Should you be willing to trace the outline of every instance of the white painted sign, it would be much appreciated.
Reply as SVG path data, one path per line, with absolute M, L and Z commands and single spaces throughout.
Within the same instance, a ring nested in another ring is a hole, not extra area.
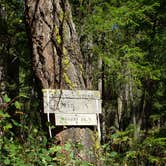
M 80 113 L 84 114 L 88 114 L 97 113 L 97 114 L 101 113 L 101 106 L 100 93 L 99 91 L 81 90 L 55 90 L 45 89 L 43 90 L 44 106 L 44 112 L 47 113 L 54 113 L 73 114 Z
M 100 93 L 99 91 L 91 90 L 68 90 L 52 89 L 43 89 L 42 92 L 43 90 L 43 95 L 46 96 L 47 96 L 48 92 L 50 94 L 48 95 L 52 98 L 72 98 L 72 99 L 74 98 L 79 99 L 77 98 L 81 99 L 79 98 L 86 99 L 100 99 Z
M 68 126 L 79 126 L 77 125 L 84 126 L 97 126 L 97 118 L 96 114 L 56 114 L 55 117 L 55 124 L 58 126 L 64 125 L 65 127 L 65 125 Z
M 55 125 L 60 126 L 60 125 L 73 126 L 99 126 L 99 122 L 98 117 L 99 113 L 101 113 L 101 106 L 100 93 L 99 91 L 81 90 L 61 90 L 47 89 L 43 89 L 44 110 L 44 113 L 47 113 L 48 121 L 50 121 L 49 115 L 52 113 L 55 115 Z M 49 129 L 49 130 L 51 134 L 51 129 Z

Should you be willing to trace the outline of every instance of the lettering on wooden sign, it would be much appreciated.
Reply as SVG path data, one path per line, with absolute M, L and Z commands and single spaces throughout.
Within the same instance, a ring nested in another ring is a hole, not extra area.
M 101 112 L 101 106 L 100 93 L 99 91 L 83 90 L 73 90 L 47 89 L 43 89 L 44 112 L 44 113 L 48 114 L 47 115 L 48 122 L 50 122 L 50 114 L 54 113 L 55 117 L 55 125 L 60 126 L 97 126 L 99 137 L 99 141 L 101 136 L 100 128 L 100 124 L 99 115 Z M 51 128 L 49 125 L 49 129 L 50 137 L 52 137 Z
M 68 126 L 75 126 L 79 125 L 84 126 L 96 126 L 97 124 L 97 119 L 96 114 L 56 114 L 55 117 L 55 122 L 57 126 L 65 125 Z
M 100 95 L 99 91 L 77 90 L 43 90 L 44 106 L 44 112 L 47 113 L 62 113 L 69 114 L 74 113 L 72 114 L 81 113 L 88 114 L 97 113 L 101 113 L 101 104 Z

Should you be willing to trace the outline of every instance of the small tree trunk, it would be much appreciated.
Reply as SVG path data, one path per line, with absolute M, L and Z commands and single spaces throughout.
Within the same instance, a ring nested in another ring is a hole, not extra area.
M 85 89 L 85 87 L 82 75 L 82 56 L 80 50 L 79 44 L 74 24 L 72 20 L 71 11 L 70 6 L 68 0 L 25 0 L 26 12 L 26 18 L 28 26 L 28 30 L 30 38 L 32 45 L 32 53 L 33 69 L 40 84 L 41 88 L 50 88 L 54 89 L 58 88 L 63 89 Z M 93 149 L 93 145 L 94 141 L 92 135 L 92 131 L 88 128 L 71 127 L 73 128 L 62 129 L 56 136 L 56 137 L 60 142 L 61 145 L 70 140 L 74 143 L 78 142 L 84 145 L 84 151 L 78 153 L 82 160 L 94 161 L 94 158 L 88 152 Z
M 4 105 L 3 98 L 4 93 L 5 95 L 5 64 L 4 59 L 6 58 L 2 57 L 4 56 L 0 54 L 0 109 L 3 109 Z M 3 134 L 3 130 L 0 125 L 0 136 L 4 135 Z
M 6 88 L 5 84 L 6 78 L 6 63 L 5 59 L 6 43 L 6 39 L 4 35 L 3 30 L 5 28 L 5 24 L 6 12 L 4 8 L 0 7 L 0 17 L 1 29 L 2 31 L 0 33 L 0 109 L 3 109 L 4 107 L 3 95 L 6 93 Z M 4 135 L 2 127 L 0 125 L 0 136 Z

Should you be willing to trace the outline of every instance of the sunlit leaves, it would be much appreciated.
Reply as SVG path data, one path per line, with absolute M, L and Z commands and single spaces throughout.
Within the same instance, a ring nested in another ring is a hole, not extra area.
M 10 116 L 10 115 L 2 110 L 0 110 L 0 118 L 9 118 Z
M 14 104 L 16 108 L 16 109 L 20 110 L 21 108 L 21 103 L 17 101 L 16 100 Z
M 6 102 L 6 103 L 11 101 L 11 100 L 6 93 L 3 97 L 4 102 Z

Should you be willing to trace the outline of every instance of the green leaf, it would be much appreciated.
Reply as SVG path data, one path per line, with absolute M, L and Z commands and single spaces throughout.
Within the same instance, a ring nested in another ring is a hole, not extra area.
M 91 164 L 86 161 L 84 161 L 80 164 L 83 166 L 90 166 Z
M 16 120 L 13 119 L 11 120 L 15 126 L 21 127 L 21 123 L 20 125 Z
M 10 163 L 9 157 L 8 159 L 7 157 L 4 161 L 5 166 L 6 165 L 9 165 Z
M 29 99 L 27 98 L 29 98 L 26 94 L 22 93 L 20 93 L 19 96 L 25 98 Z
M 63 149 L 62 148 L 61 146 L 54 146 L 50 148 L 50 153 L 54 153 L 59 151 Z
M 65 144 L 65 150 L 70 150 L 72 147 L 70 143 L 66 143 L 68 144 Z
M 112 134 L 111 137 L 113 139 L 118 138 L 119 137 L 118 133 L 114 133 L 116 134 Z
M 7 118 L 11 116 L 7 113 L 6 113 L 2 110 L 0 110 L 0 118 Z
M 79 142 L 76 146 L 79 150 L 83 150 L 84 146 L 80 143 Z
M 116 157 L 118 154 L 118 153 L 114 151 L 110 153 L 111 158 L 112 157 Z
M 14 104 L 17 110 L 18 108 L 20 111 L 21 107 L 21 103 L 17 101 L 16 100 Z
M 5 94 L 3 97 L 4 102 L 8 103 L 9 102 L 12 100 L 7 96 L 9 95 Z
M 10 129 L 11 127 L 12 129 L 12 124 L 10 123 L 6 124 L 8 125 L 3 126 L 4 130 L 6 131 Z
M 46 155 L 45 158 L 47 161 L 52 161 L 52 158 L 50 156 Z

